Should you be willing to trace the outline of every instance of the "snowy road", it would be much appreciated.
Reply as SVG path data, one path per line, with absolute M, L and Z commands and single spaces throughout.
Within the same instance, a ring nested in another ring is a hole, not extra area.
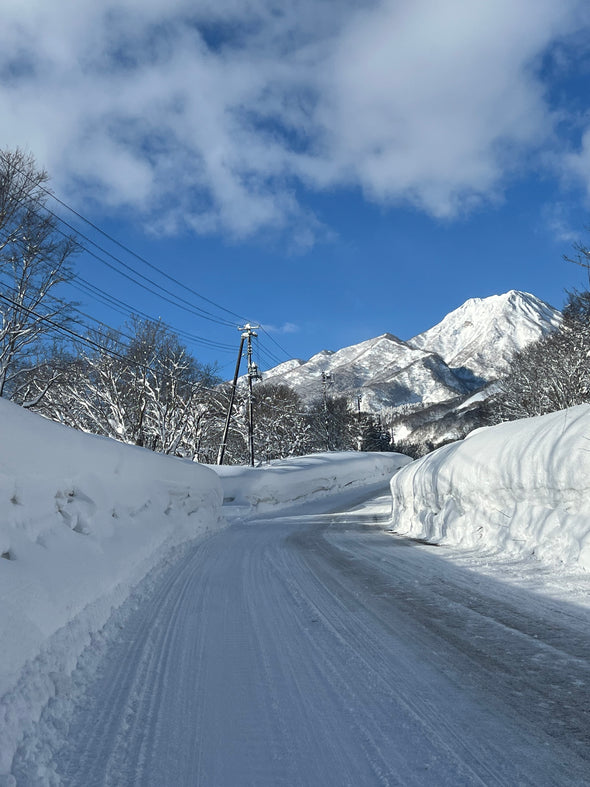
M 20 787 L 49 783 L 75 787 L 181 787 L 185 786 L 232 787 L 415 785 L 432 787 L 479 785 L 590 786 L 590 637 L 587 612 L 481 576 L 443 558 L 438 549 L 391 536 L 366 513 L 357 513 L 284 518 L 236 525 L 193 547 L 161 577 L 154 593 L 124 618 L 81 693 L 68 685 L 18 752 L 13 771 Z

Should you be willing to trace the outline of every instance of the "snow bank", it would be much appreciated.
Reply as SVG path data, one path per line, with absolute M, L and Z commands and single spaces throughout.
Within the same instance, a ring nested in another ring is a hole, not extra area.
M 521 420 L 475 431 L 464 440 L 442 448 L 403 469 L 392 479 L 393 523 L 397 531 L 436 542 L 521 555 L 533 555 L 545 563 L 560 564 L 590 570 L 590 406 L 583 405 L 544 416 Z
M 412 460 L 405 455 L 389 452 L 330 452 L 275 461 L 267 465 L 255 468 L 229 466 L 213 467 L 222 480 L 225 507 L 229 512 L 233 506 L 235 513 L 251 516 L 329 497 L 357 487 L 387 483 L 392 475 Z
M 40 710 L 55 689 L 49 672 L 69 672 L 94 631 L 100 629 L 114 608 L 120 605 L 138 582 L 176 546 L 221 525 L 221 486 L 216 475 L 205 467 L 65 428 L 0 399 L 0 676 L 0 784 L 19 732 Z

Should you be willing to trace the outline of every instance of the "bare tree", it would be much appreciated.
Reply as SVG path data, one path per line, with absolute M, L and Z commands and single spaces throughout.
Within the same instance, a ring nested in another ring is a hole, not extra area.
M 256 429 L 255 436 L 256 455 L 262 459 L 268 460 L 305 454 L 310 447 L 310 429 L 300 396 L 290 386 L 264 383 L 256 386 L 255 393 L 254 408 Z
M 300 455 L 312 450 L 311 432 L 304 406 L 298 394 L 288 386 L 264 383 L 255 385 L 253 402 L 254 410 L 254 439 L 256 460 L 263 461 Z M 214 462 L 221 439 L 230 396 L 230 385 L 218 385 L 197 397 L 197 406 L 192 408 L 190 438 L 195 448 L 195 457 L 201 461 Z M 226 442 L 225 461 L 229 464 L 240 464 L 249 462 L 247 392 L 245 386 L 238 386 L 235 396 L 232 417 Z
M 331 451 L 356 450 L 358 446 L 359 428 L 356 416 L 345 397 L 339 396 L 335 397 L 325 396 L 311 402 L 307 409 L 307 421 L 310 431 L 310 450 L 315 451 Z
M 203 415 L 203 392 L 218 381 L 212 368 L 200 365 L 188 352 L 173 332 L 162 323 L 134 318 L 123 332 L 112 329 L 93 334 L 94 349 L 80 346 L 77 354 L 68 357 L 64 354 L 54 356 L 52 373 L 57 379 L 37 408 L 44 415 L 78 429 L 113 438 L 163 453 L 195 457 L 193 442 L 196 411 Z M 45 386 L 45 380 L 37 375 L 29 379 L 29 390 L 33 394 Z
M 218 381 L 212 368 L 200 365 L 180 342 L 177 336 L 160 322 L 133 319 L 133 341 L 127 349 L 126 356 L 128 360 L 129 388 L 133 393 L 136 409 L 134 442 L 164 453 L 178 454 L 190 433 L 191 412 L 196 408 L 200 391 Z
M 40 344 L 66 320 L 71 305 L 55 295 L 56 287 L 73 277 L 71 266 L 72 257 L 79 249 L 76 239 L 60 232 L 58 220 L 45 208 L 49 192 L 44 185 L 48 179 L 46 172 L 38 169 L 32 156 L 17 151 L 0 151 L 0 395 L 18 400 L 25 406 L 35 404 L 39 399 L 28 400 L 23 396 L 22 379 L 29 379 L 35 356 L 40 354 Z M 36 396 L 42 397 L 46 391 L 42 388 Z

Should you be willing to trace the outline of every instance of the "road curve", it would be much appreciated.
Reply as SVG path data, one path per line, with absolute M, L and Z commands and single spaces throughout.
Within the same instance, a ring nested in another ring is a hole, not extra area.
M 332 787 L 386 785 L 448 787 L 488 786 L 580 787 L 590 784 L 590 662 L 590 635 L 581 611 L 531 596 L 449 563 L 433 548 L 393 536 L 358 513 L 278 518 L 234 526 L 194 546 L 161 576 L 154 592 L 127 615 L 83 689 L 69 702 L 51 708 L 17 755 L 13 769 L 18 787 L 53 784 L 65 787 Z

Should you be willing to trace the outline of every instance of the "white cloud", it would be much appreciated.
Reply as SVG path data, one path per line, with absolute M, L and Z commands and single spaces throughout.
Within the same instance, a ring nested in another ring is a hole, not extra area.
M 260 231 L 288 231 L 298 244 L 309 245 L 322 229 L 296 195 L 299 184 L 317 190 L 360 186 L 368 198 L 382 204 L 406 201 L 436 216 L 449 216 L 498 192 L 517 155 L 544 146 L 555 127 L 535 64 L 549 45 L 580 25 L 577 0 L 469 0 L 368 0 L 363 4 L 349 0 L 304 0 L 279 7 L 267 0 L 125 0 L 97 3 L 93 0 L 62 0 L 58 3 L 5 1 L 0 36 L 0 114 L 3 118 L 4 146 L 27 146 L 49 170 L 59 191 L 78 201 L 89 195 L 106 206 L 135 208 L 160 230 L 175 231 L 183 227 L 244 237 Z M 586 168 L 586 154 L 582 150 L 578 168 Z
M 577 150 L 565 153 L 556 163 L 562 166 L 562 174 L 567 178 L 572 179 L 582 184 L 586 192 L 586 197 L 590 204 L 590 126 L 582 133 L 580 142 Z
M 280 334 L 291 334 L 299 332 L 300 328 L 299 326 L 291 322 L 287 322 L 280 326 L 268 325 L 263 326 L 264 330 L 269 333 Z
M 543 208 L 541 215 L 544 231 L 548 231 L 558 241 L 573 244 L 580 240 L 580 232 L 579 227 L 573 216 L 573 212 L 568 204 L 563 202 L 555 202 L 557 203 L 546 204 Z
M 565 31 L 570 18 L 567 3 L 498 0 L 492 4 L 484 0 L 447 0 L 443 3 L 432 0 L 404 3 L 392 1 L 380 4 L 371 14 L 361 15 L 339 41 L 327 90 L 328 100 L 322 106 L 322 125 L 329 135 L 325 145 L 333 164 L 332 178 L 347 171 L 352 182 L 360 182 L 368 196 L 378 201 L 405 199 L 438 216 L 453 215 L 467 198 L 487 195 L 497 187 L 514 152 L 543 143 L 551 132 L 552 122 L 543 97 L 543 88 L 533 69 L 534 60 L 556 36 Z

